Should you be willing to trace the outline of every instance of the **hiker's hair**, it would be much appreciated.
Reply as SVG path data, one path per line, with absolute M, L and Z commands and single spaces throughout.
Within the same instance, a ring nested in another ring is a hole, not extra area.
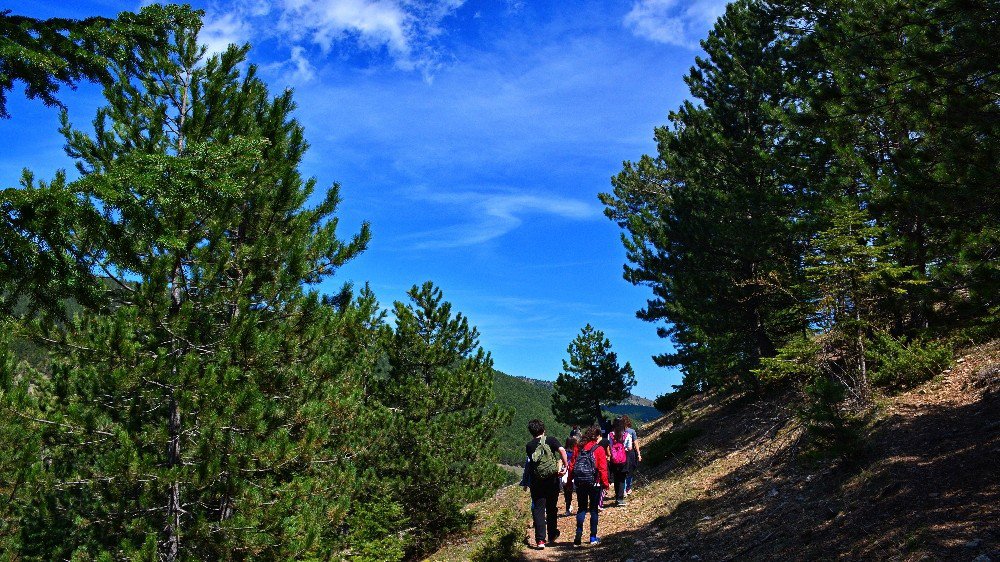
M 593 425 L 588 427 L 584 430 L 583 435 L 581 439 L 581 443 L 588 443 L 596 440 L 600 440 L 602 434 L 601 429 L 598 425 Z
M 624 421 L 625 428 L 631 428 L 633 427 L 633 423 L 630 417 L 626 414 L 622 416 L 623 423 Z
M 626 426 L 623 417 L 619 417 L 614 419 L 613 426 L 613 431 L 615 432 L 616 438 L 621 439 L 624 432 Z
M 527 428 L 533 437 L 537 437 L 541 435 L 545 432 L 545 425 L 540 419 L 534 419 L 529 422 Z
M 565 443 L 565 447 L 568 451 L 569 450 L 576 446 L 578 442 L 577 438 L 572 436 L 571 436 L 566 439 Z

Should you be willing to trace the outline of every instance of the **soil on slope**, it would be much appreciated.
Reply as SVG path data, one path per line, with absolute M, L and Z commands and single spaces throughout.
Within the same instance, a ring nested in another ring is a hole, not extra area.
M 663 418 L 649 427 L 644 435 L 647 446 L 663 433 L 684 426 L 698 428 L 701 434 L 672 458 L 640 474 L 636 490 L 625 508 L 608 507 L 600 516 L 600 533 L 605 543 L 595 548 L 572 549 L 575 518 L 560 517 L 561 539 L 541 552 L 525 548 L 523 560 L 665 561 L 678 560 L 963 560 L 973 562 L 1000 561 L 1000 341 L 972 350 L 949 371 L 910 392 L 884 400 L 878 420 L 869 428 L 864 445 L 849 461 L 805 462 L 800 454 L 803 430 L 793 415 L 794 395 L 761 402 L 738 397 L 698 397 L 687 403 L 685 419 Z M 531 533 L 526 520 L 525 542 Z

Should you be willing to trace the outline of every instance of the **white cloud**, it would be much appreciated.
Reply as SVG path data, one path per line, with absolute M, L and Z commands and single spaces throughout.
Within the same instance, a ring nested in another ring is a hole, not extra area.
M 314 70 L 303 65 L 306 46 L 318 47 L 326 55 L 339 46 L 376 52 L 384 51 L 396 67 L 405 70 L 419 70 L 428 81 L 440 62 L 440 56 L 434 47 L 434 39 L 443 33 L 442 22 L 464 4 L 465 0 L 220 0 L 208 10 L 201 36 L 202 42 L 207 45 L 210 54 L 221 52 L 231 43 L 239 44 L 273 37 L 290 48 L 290 58 L 279 66 L 293 67 L 292 76 L 300 83 L 305 76 L 311 78 Z
M 417 233 L 407 237 L 416 240 L 415 248 L 420 249 L 465 247 L 480 244 L 499 237 L 519 227 L 527 215 L 549 215 L 571 220 L 585 220 L 601 216 L 600 210 L 595 206 L 579 200 L 555 196 L 544 196 L 520 193 L 442 192 L 435 193 L 424 191 L 413 195 L 413 199 L 459 208 L 468 221 L 448 227 Z
M 223 53 L 230 44 L 240 45 L 249 41 L 251 37 L 252 25 L 237 12 L 228 12 L 221 14 L 211 13 L 207 14 L 199 36 L 200 42 L 206 46 L 209 55 Z
M 636 0 L 623 22 L 635 35 L 657 42 L 691 48 L 696 48 L 699 40 L 723 13 L 728 2 L 724 0 L 693 0 L 686 2 L 679 0 Z

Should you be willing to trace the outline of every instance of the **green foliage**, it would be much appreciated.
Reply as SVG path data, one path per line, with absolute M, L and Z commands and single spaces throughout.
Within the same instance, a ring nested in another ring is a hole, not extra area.
M 403 507 L 398 503 L 384 496 L 372 496 L 368 500 L 355 503 L 347 517 L 345 523 L 348 532 L 344 542 L 347 547 L 343 553 L 347 558 L 361 562 L 389 562 L 403 560 L 407 543 L 405 530 L 407 522 Z M 369 478 L 376 478 L 372 473 Z
M 538 418 L 545 424 L 547 434 L 557 437 L 561 442 L 569 433 L 570 427 L 557 421 L 552 413 L 551 387 L 540 382 L 532 382 L 495 371 L 494 382 L 494 400 L 501 410 L 512 411 L 512 416 L 509 422 L 496 428 L 498 441 L 499 462 L 509 465 L 522 465 L 525 460 L 525 444 L 530 438 L 527 428 L 528 421 Z
M 696 394 L 695 390 L 689 386 L 680 385 L 674 387 L 674 391 L 658 396 L 654 402 L 654 407 L 660 412 L 666 414 L 671 412 L 678 407 L 680 403 Z
M 807 458 L 840 457 L 847 456 L 856 451 L 864 415 L 843 407 L 848 387 L 836 377 L 824 374 L 816 376 L 807 382 L 803 388 L 804 400 L 797 412 L 800 418 L 804 421 L 809 438 L 803 450 L 803 455 Z
M 498 457 L 497 428 L 509 424 L 510 414 L 493 403 L 494 372 L 490 355 L 478 346 L 478 332 L 461 313 L 453 314 L 450 303 L 444 301 L 441 290 L 429 282 L 408 291 L 410 301 L 394 303 L 395 330 L 385 335 L 386 372 L 374 383 L 371 398 L 388 411 L 388 442 L 374 455 L 382 468 L 378 476 L 387 482 L 393 499 L 404 507 L 404 513 L 411 527 L 409 554 L 419 554 L 434 548 L 445 534 L 470 525 L 470 515 L 462 511 L 467 503 L 481 499 L 504 482 L 505 472 L 497 464 Z
M 917 339 L 906 342 L 892 336 L 889 332 L 875 332 L 869 352 L 874 368 L 871 377 L 873 385 L 893 390 L 901 390 L 913 387 L 937 375 L 951 363 L 953 352 L 949 345 L 942 342 L 927 342 Z
M 628 398 L 635 383 L 634 373 L 628 361 L 624 366 L 619 366 L 616 353 L 611 350 L 611 343 L 602 332 L 587 324 L 567 348 L 569 360 L 563 360 L 563 371 L 558 375 L 552 396 L 552 411 L 558 421 L 568 424 L 590 425 L 603 416 L 601 404 L 616 404 Z
M 170 48 L 143 50 L 142 72 L 133 82 L 125 73 L 105 91 L 109 105 L 99 111 L 92 138 L 64 123 L 68 149 L 85 176 L 73 184 L 53 183 L 45 188 L 65 191 L 103 220 L 83 250 L 118 289 L 109 293 L 110 307 L 83 311 L 70 324 L 41 319 L 32 328 L 50 355 L 51 376 L 25 372 L 5 382 L 2 407 L 32 439 L 33 461 L 8 448 L 0 453 L 13 481 L 22 482 L 7 507 L 17 529 L 3 538 L 18 557 L 28 560 L 140 558 L 144 559 L 325 558 L 333 552 L 350 498 L 355 469 L 347 453 L 358 428 L 361 389 L 378 353 L 371 330 L 378 308 L 368 295 L 329 307 L 305 287 L 325 278 L 366 247 L 367 227 L 345 242 L 335 236 L 336 187 L 312 209 L 305 206 L 315 182 L 303 181 L 296 170 L 306 147 L 300 126 L 289 117 L 293 107 L 289 92 L 273 100 L 251 66 L 241 78 L 245 49 L 230 48 L 225 54 L 202 62 L 196 26 L 174 28 Z
M 644 462 L 652 466 L 658 465 L 666 460 L 683 454 L 692 440 L 701 435 L 702 431 L 698 428 L 687 426 L 664 433 L 655 440 L 642 446 Z
M 56 97 L 61 84 L 72 88 L 82 80 L 98 81 L 108 85 L 115 79 L 109 68 L 116 64 L 135 70 L 139 63 L 137 51 L 144 48 L 161 48 L 167 44 L 167 32 L 174 24 L 193 25 L 201 12 L 192 12 L 189 6 L 167 5 L 145 6 L 138 14 L 123 12 L 115 20 L 97 17 L 80 20 L 57 18 L 42 20 L 11 14 L 10 10 L 0 10 L 0 118 L 9 118 L 6 108 L 6 93 L 11 90 L 15 81 L 25 82 L 25 93 L 29 99 L 41 99 L 46 105 L 63 107 Z
M 780 349 L 774 357 L 762 359 L 761 368 L 754 372 L 756 376 L 766 383 L 773 383 L 777 384 L 790 382 L 794 384 L 800 384 L 814 379 L 823 373 L 824 365 L 821 360 L 822 348 L 819 337 L 811 336 L 801 336 L 792 339 Z
M 680 366 L 686 383 L 696 388 L 758 386 L 753 372 L 777 377 L 776 366 L 763 364 L 793 339 L 816 332 L 833 332 L 826 351 L 844 358 L 841 375 L 851 397 L 869 398 L 865 343 L 883 330 L 906 339 L 976 326 L 975 334 L 995 332 L 1000 293 L 1000 262 L 995 251 L 1000 243 L 1000 184 L 995 163 L 1000 157 L 1000 124 L 993 40 L 1000 32 L 992 3 L 962 3 L 955 0 L 820 0 L 804 2 L 733 1 L 703 43 L 706 57 L 698 59 L 686 79 L 693 98 L 670 114 L 669 125 L 656 129 L 657 153 L 626 164 L 613 182 L 614 193 L 601 195 L 608 216 L 622 228 L 627 258 L 625 279 L 651 288 L 652 296 L 638 317 L 665 324 L 658 334 L 672 339 L 674 350 L 656 358 L 662 366 Z
M 518 559 L 521 551 L 524 534 L 523 529 L 523 515 L 514 513 L 510 508 L 504 508 L 494 515 L 491 522 L 484 531 L 482 537 L 470 556 L 471 562 L 508 562 Z
M 614 192 L 600 195 L 608 216 L 622 228 L 627 260 L 625 279 L 634 284 L 649 286 L 654 294 L 637 316 L 651 322 L 667 322 L 658 335 L 671 338 L 674 350 L 654 358 L 660 366 L 681 366 L 685 383 L 703 390 L 710 386 L 729 387 L 747 382 L 747 373 L 803 324 L 797 288 L 800 278 L 797 241 L 802 224 L 794 220 L 796 200 L 788 195 L 797 189 L 794 180 L 781 175 L 792 155 L 768 147 L 784 147 L 787 86 L 781 71 L 787 44 L 776 28 L 768 3 L 741 1 L 732 3 L 703 44 L 708 58 L 698 58 L 685 80 L 698 103 L 687 101 L 669 115 L 670 125 L 655 129 L 658 153 L 627 164 L 612 181 Z

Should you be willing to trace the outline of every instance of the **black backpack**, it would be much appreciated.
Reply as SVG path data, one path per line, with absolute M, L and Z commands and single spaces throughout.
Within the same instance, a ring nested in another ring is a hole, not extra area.
M 588 451 L 585 447 L 580 447 L 578 457 L 575 462 L 573 469 L 574 473 L 574 485 L 593 485 L 596 480 L 597 470 L 594 450 L 600 445 L 596 445 Z

